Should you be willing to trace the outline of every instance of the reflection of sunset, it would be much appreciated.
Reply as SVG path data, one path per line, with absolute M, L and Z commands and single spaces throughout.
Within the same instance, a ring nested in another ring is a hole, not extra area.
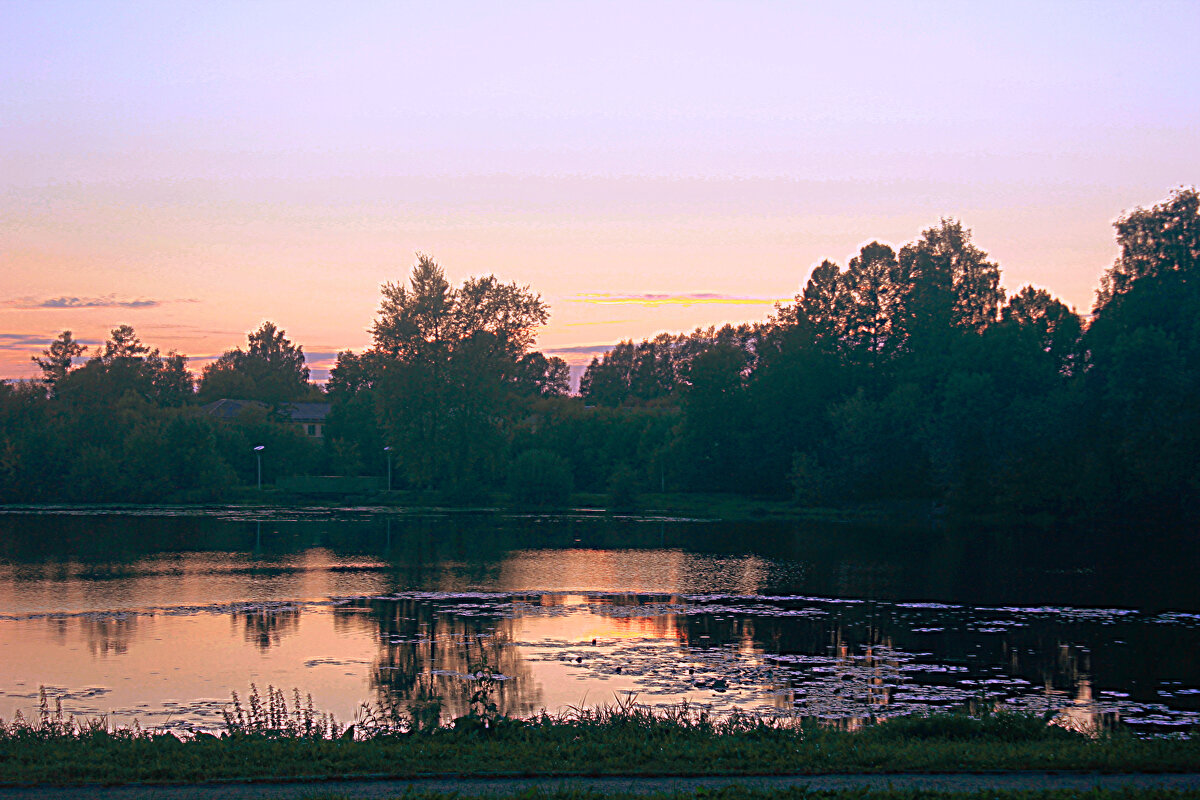
M 662 593 L 667 594 L 712 591 L 726 591 L 739 594 L 758 594 L 768 582 L 768 561 L 753 555 L 715 558 L 673 549 L 645 550 L 566 549 L 549 551 L 535 550 L 513 551 L 501 564 L 498 585 L 512 591 L 546 591 Z
M 358 703 L 368 695 L 361 665 L 348 669 L 340 664 L 365 664 L 375 651 L 375 638 L 335 628 L 332 614 L 297 610 L 285 615 L 290 636 L 269 635 L 265 643 L 256 632 L 255 646 L 246 641 L 247 620 L 236 615 L 204 612 L 193 614 L 141 616 L 134 625 L 120 619 L 83 617 L 60 620 L 35 619 L 5 622 L 0 679 L 7 696 L 0 697 L 0 717 L 11 719 L 17 708 L 27 715 L 36 707 L 36 692 L 40 685 L 78 690 L 88 687 L 104 687 L 104 692 L 83 702 L 67 705 L 69 711 L 93 717 L 123 709 L 115 721 L 130 722 L 137 716 L 145 728 L 160 723 L 172 713 L 163 701 L 192 703 L 204 700 L 217 709 L 229 699 L 231 689 L 243 694 L 254 681 L 263 691 L 268 684 L 313 694 L 315 704 L 343 719 L 351 717 Z M 94 642 L 95 651 L 83 659 L 70 651 L 79 640 Z M 305 664 L 321 657 L 334 657 L 338 663 L 307 668 Z M 65 642 L 57 631 L 64 626 L 68 635 Z M 220 725 L 218 714 L 212 721 L 212 728 Z
M 523 614 L 519 603 L 515 609 L 518 626 L 516 631 L 518 638 L 524 641 L 547 640 L 576 641 L 638 639 L 685 639 L 679 628 L 675 614 L 636 615 L 604 613 L 605 609 L 614 607 L 615 602 L 619 602 L 622 609 L 637 606 L 637 598 L 632 596 L 608 597 L 592 597 L 580 594 L 545 594 L 540 597 L 538 605 L 542 607 L 563 607 L 586 608 L 591 612 L 585 616 L 576 615 L 555 617 L 542 614 L 534 616 Z
M 112 715 L 113 721 L 221 726 L 219 711 L 233 689 L 245 697 L 251 683 L 311 693 L 316 706 L 349 721 L 362 701 L 378 700 L 407 715 L 411 706 L 439 711 L 444 720 L 466 712 L 481 663 L 505 677 L 491 687 L 499 709 L 519 716 L 609 704 L 631 692 L 647 706 L 686 701 L 720 711 L 736 707 L 764 714 L 807 714 L 853 728 L 860 720 L 977 703 L 981 698 L 1037 713 L 1060 712 L 1059 723 L 1094 729 L 1118 709 L 1124 722 L 1153 714 L 1183 714 L 1152 697 L 1124 700 L 1125 678 L 1103 673 L 1091 663 L 1108 636 L 1090 612 L 1064 636 L 1060 615 L 967 607 L 819 598 L 803 581 L 817 575 L 831 591 L 848 579 L 869 595 L 883 569 L 840 557 L 797 572 L 793 563 L 752 554 L 644 548 L 648 541 L 688 539 L 683 535 L 662 536 L 657 522 L 637 531 L 625 524 L 549 522 L 542 541 L 590 541 L 596 547 L 530 548 L 523 518 L 514 532 L 495 519 L 478 523 L 490 536 L 445 535 L 433 521 L 412 520 L 386 527 L 225 523 L 215 527 L 209 551 L 156 552 L 159 541 L 194 541 L 189 525 L 164 538 L 161 520 L 120 519 L 142 542 L 119 553 L 90 548 L 83 559 L 48 557 L 37 548 L 46 531 L 27 536 L 28 561 L 0 562 L 0 714 L 35 710 L 40 684 L 71 713 Z M 1177 625 L 1152 624 L 1150 615 L 1123 614 L 1121 636 L 1163 656 L 1187 652 L 1191 634 Z M 70 541 L 91 548 L 90 518 Z M 1089 680 L 1094 673 L 1100 689 L 1091 700 Z M 605 540 L 624 549 L 602 549 Z
M 523 588 L 532 590 L 559 589 L 587 591 L 618 591 L 625 589 L 632 591 L 671 591 L 679 585 L 683 573 L 683 563 L 687 557 L 683 552 L 668 550 L 647 552 L 643 551 L 574 549 L 555 551 L 552 560 L 539 551 L 518 551 L 502 564 L 500 584 L 516 589 Z

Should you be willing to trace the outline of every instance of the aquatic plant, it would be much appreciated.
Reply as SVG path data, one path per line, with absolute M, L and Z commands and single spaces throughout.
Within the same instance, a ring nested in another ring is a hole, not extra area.
M 333 714 L 315 711 L 311 694 L 307 695 L 307 701 L 302 704 L 299 689 L 293 689 L 294 704 L 290 710 L 283 690 L 268 685 L 265 707 L 256 685 L 252 683 L 247 700 L 248 708 L 244 709 L 237 691 L 232 692 L 232 703 L 222 711 L 226 733 L 231 736 L 263 736 L 329 739 L 337 738 L 344 734 L 344 730 L 338 723 Z

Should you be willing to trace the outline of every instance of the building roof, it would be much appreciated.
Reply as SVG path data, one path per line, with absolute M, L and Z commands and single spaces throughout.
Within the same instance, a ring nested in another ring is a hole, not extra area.
M 331 403 L 282 403 L 277 408 L 278 412 L 294 423 L 323 423 L 331 410 Z M 205 413 L 222 420 L 234 420 L 243 409 L 251 408 L 269 410 L 270 406 L 259 401 L 224 398 L 200 407 Z
M 200 407 L 202 411 L 216 418 L 223 420 L 234 420 L 243 409 L 254 408 L 268 410 L 269 406 L 258 401 L 223 398 Z
M 331 403 L 286 403 L 280 405 L 279 410 L 290 418 L 294 422 L 303 423 L 324 422 L 331 410 Z

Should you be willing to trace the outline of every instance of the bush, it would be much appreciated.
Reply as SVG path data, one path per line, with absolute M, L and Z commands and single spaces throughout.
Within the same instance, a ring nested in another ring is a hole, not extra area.
M 638 476 L 629 466 L 623 464 L 615 469 L 608 482 L 608 487 L 610 510 L 618 512 L 633 512 L 638 510 L 640 506 L 638 487 Z
M 512 500 L 517 504 L 541 507 L 562 507 L 567 505 L 572 488 L 572 477 L 569 463 L 561 457 L 548 451 L 535 449 L 526 451 L 515 459 L 509 469 L 507 487 Z

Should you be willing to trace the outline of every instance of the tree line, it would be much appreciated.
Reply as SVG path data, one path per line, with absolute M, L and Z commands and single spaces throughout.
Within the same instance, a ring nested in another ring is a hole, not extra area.
M 1200 200 L 1195 189 L 1181 189 L 1156 206 L 1127 213 L 1115 225 L 1120 255 L 1102 277 L 1094 308 L 1086 319 L 1042 289 L 1027 285 L 1009 296 L 1001 286 L 1001 271 L 957 220 L 943 220 L 900 249 L 872 241 L 845 265 L 821 262 L 795 299 L 761 322 L 622 342 L 586 367 L 578 396 L 568 396 L 568 365 L 532 347 L 549 309 L 535 292 L 488 276 L 451 286 L 433 258 L 420 254 L 408 282 L 384 284 L 370 349 L 340 353 L 325 388 L 310 382 L 302 349 L 270 322 L 248 336 L 247 348 L 228 351 L 193 380 L 182 355 L 149 349 L 124 325 L 90 356 L 66 331 L 37 360 L 43 380 L 0 387 L 0 497 L 7 501 L 149 499 L 214 496 L 252 479 L 251 447 L 266 445 L 272 478 L 286 474 L 382 475 L 391 459 L 396 484 L 471 502 L 504 490 L 522 502 L 562 503 L 571 489 L 606 493 L 620 506 L 648 492 L 718 492 L 789 499 L 806 506 L 912 502 L 964 513 L 1071 521 L 1084 525 L 1194 523 L 1200 479 L 1196 393 L 1200 360 Z M 278 412 L 282 404 L 307 400 L 331 403 L 323 441 L 305 437 Z M 220 397 L 262 401 L 229 423 L 212 419 L 199 407 Z

